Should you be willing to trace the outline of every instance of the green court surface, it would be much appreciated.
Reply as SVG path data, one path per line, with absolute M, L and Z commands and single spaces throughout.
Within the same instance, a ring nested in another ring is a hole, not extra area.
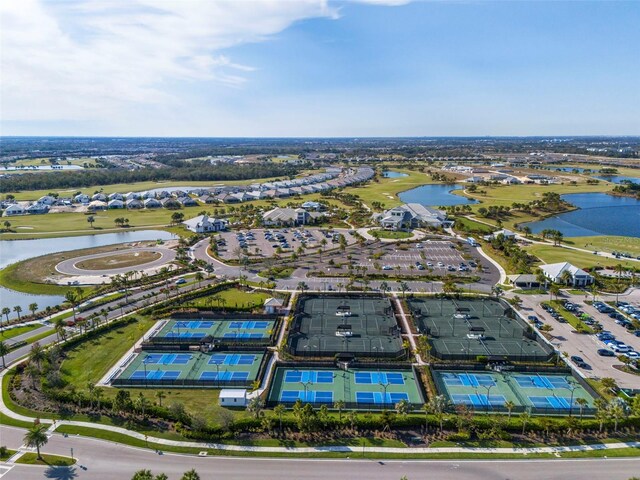
M 528 361 L 547 361 L 552 353 L 552 348 L 542 342 L 534 331 L 507 305 L 495 299 L 409 298 L 407 302 L 419 332 L 428 334 L 433 347 L 433 355 L 444 360 L 455 360 L 474 359 L 478 356 L 485 356 L 496 359 L 506 359 Z
M 228 318 L 202 319 L 195 318 L 193 319 L 171 319 L 160 325 L 156 331 L 152 332 L 149 340 L 153 343 L 197 343 L 205 337 L 211 337 L 216 340 L 266 342 L 270 339 L 275 327 L 276 319 Z
M 306 295 L 300 297 L 297 303 L 288 344 L 291 353 L 300 356 L 332 356 L 338 353 L 362 353 L 372 357 L 398 357 L 404 353 L 400 332 L 390 300 L 384 297 L 345 295 L 336 295 L 318 296 Z
M 160 353 L 142 352 L 124 361 L 117 376 L 111 383 L 115 386 L 184 387 L 213 386 L 249 386 L 257 379 L 264 356 L 263 352 L 217 352 L 207 353 L 183 351 L 179 352 L 164 352 Z
M 319 368 L 315 369 L 301 368 L 277 367 L 269 395 L 269 405 L 281 403 L 290 406 L 298 400 L 316 405 L 327 405 L 331 408 L 337 400 L 345 402 L 345 408 L 354 409 L 393 409 L 398 402 L 405 400 L 416 408 L 420 408 L 424 403 L 422 390 L 412 369 L 361 369 L 343 370 Z
M 433 375 L 438 391 L 447 396 L 453 405 L 465 405 L 477 410 L 498 411 L 506 410 L 505 403 L 509 401 L 515 405 L 514 411 L 522 411 L 528 408 L 532 413 L 557 414 L 568 414 L 571 406 L 571 412 L 580 412 L 579 398 L 585 399 L 588 403 L 583 406 L 583 413 L 590 414 L 594 408 L 594 397 L 574 378 L 568 374 L 532 372 L 502 372 L 434 370 Z

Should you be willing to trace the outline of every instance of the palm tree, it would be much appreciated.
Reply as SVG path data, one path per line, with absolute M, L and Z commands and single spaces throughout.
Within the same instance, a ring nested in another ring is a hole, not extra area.
M 262 413 L 262 410 L 264 406 L 264 402 L 259 396 L 255 396 L 249 401 L 247 406 L 247 410 L 253 414 L 256 419 L 260 417 Z
M 64 339 L 65 335 L 65 331 L 64 327 L 66 326 L 66 323 L 64 319 L 59 317 L 55 320 L 54 325 L 58 339 L 59 342 L 60 338 Z
M 561 281 L 567 286 L 571 285 L 573 282 L 573 277 L 570 272 L 565 270 L 561 275 Z
M 90 223 L 91 228 L 94 228 L 93 225 L 95 221 L 95 217 L 92 215 L 91 215 L 87 217 L 87 222 Z
M 66 292 L 65 297 L 66 301 L 72 306 L 73 315 L 74 319 L 74 324 L 76 321 L 76 308 L 78 299 L 77 295 L 74 291 L 70 290 Z
M 201 287 L 201 283 L 204 278 L 203 272 L 199 271 L 195 273 L 195 279 L 198 283 L 198 287 L 200 288 Z
M 3 307 L 5 308 L 2 308 L 2 315 L 5 315 L 7 323 L 9 320 L 9 315 L 11 311 L 11 309 L 7 307 Z
M 21 314 L 22 310 L 21 306 L 17 305 L 19 306 L 14 306 L 13 311 L 16 312 L 18 316 L 18 320 L 21 320 L 20 312 Z
M 516 406 L 514 402 L 510 400 L 509 400 L 504 403 L 505 410 L 506 409 L 508 412 L 508 420 L 512 419 L 511 418 L 512 412 L 515 407 Z
M 100 409 L 100 402 L 104 395 L 104 393 L 102 389 L 100 388 L 95 388 L 95 390 L 93 394 L 96 401 L 96 408 L 99 409 Z
M 37 458 L 41 460 L 42 458 L 40 451 L 41 447 L 47 444 L 48 440 L 48 437 L 46 433 L 47 429 L 47 426 L 42 424 L 34 424 L 27 432 L 24 437 L 24 442 L 27 447 L 33 448 L 35 447 L 37 451 Z
M 301 292 L 303 295 L 305 291 L 309 289 L 308 285 L 304 282 L 302 281 L 297 284 L 297 289 L 301 291 Z
M 36 363 L 39 369 L 41 364 L 41 363 L 45 358 L 45 352 L 43 348 L 39 343 L 40 342 L 35 342 L 32 346 L 30 353 L 30 360 Z
M 165 397 L 166 399 L 166 394 L 162 391 L 157 391 L 155 395 L 158 400 L 160 408 L 161 406 L 162 408 L 162 401 Z
M 575 400 L 575 402 L 579 407 L 579 420 L 582 421 L 583 417 L 583 411 L 584 407 L 588 405 L 588 401 L 585 399 L 580 397 Z
M 608 406 L 606 402 L 603 398 L 597 398 L 594 403 L 596 410 L 596 414 L 595 416 L 599 423 L 599 431 L 602 432 L 604 424 L 609 418 Z
M 443 427 L 444 413 L 447 407 L 448 403 L 446 397 L 443 395 L 439 395 L 432 398 L 429 402 L 429 408 L 434 414 L 438 420 L 440 425 L 440 431 L 443 431 Z
M 526 427 L 528 423 L 531 418 L 531 414 L 529 410 L 527 410 L 529 409 L 525 410 L 520 414 L 520 418 L 522 423 L 522 435 L 524 435 L 526 430 Z
M 625 270 L 622 264 L 618 263 L 620 264 L 615 265 L 614 270 L 615 273 L 617 273 L 617 279 L 616 298 L 616 303 L 618 303 L 620 286 L 621 276 L 622 274 Z
M 279 418 L 280 432 L 282 432 L 282 418 L 285 412 L 286 412 L 286 408 L 283 404 L 278 404 L 274 407 L 273 411 L 278 417 Z
M 36 315 L 35 314 L 38 309 L 38 304 L 36 303 L 33 303 L 29 304 L 28 308 L 31 312 L 32 315 Z
M 181 480 L 200 480 L 200 476 L 199 475 L 194 468 L 192 470 L 185 472 L 181 478 Z
M 406 295 L 406 291 L 410 290 L 409 286 L 406 282 L 402 281 L 401 281 L 399 285 L 399 287 L 402 293 L 402 296 L 405 297 Z
M 4 370 L 6 368 L 5 357 L 9 352 L 10 351 L 8 346 L 5 342 L 1 341 L 0 342 L 0 357 L 2 358 L 2 362 L 3 368 Z
M 345 402 L 341 400 L 339 400 L 334 403 L 334 408 L 338 411 L 339 417 L 339 421 L 341 424 L 342 420 L 342 414 L 345 407 Z
M 558 297 L 558 296 L 560 292 L 560 289 L 558 285 L 554 283 L 552 283 L 549 288 L 550 300 L 554 296 L 555 296 L 557 301 Z

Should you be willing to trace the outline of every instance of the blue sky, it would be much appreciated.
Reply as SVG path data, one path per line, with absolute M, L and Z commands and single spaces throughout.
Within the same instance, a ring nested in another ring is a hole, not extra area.
M 319 0 L 245 3 L 138 0 L 124 6 L 98 0 L 53 2 L 25 0 L 23 5 L 2 11 L 2 64 L 0 124 L 5 135 L 325 136 L 542 135 L 640 134 L 640 2 L 409 2 L 324 2 Z

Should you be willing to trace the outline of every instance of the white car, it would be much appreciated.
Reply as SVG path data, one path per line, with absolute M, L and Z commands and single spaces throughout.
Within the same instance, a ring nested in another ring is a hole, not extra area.
M 621 354 L 629 358 L 634 359 L 638 359 L 640 358 L 640 354 L 638 352 L 631 350 L 629 351 Z
M 444 267 L 444 263 L 442 262 L 438 262 L 437 266 L 441 268 Z

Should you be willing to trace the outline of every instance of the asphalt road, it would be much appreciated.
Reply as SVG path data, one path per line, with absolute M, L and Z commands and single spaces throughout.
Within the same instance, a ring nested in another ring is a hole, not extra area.
M 132 270 L 147 270 L 152 268 L 164 266 L 174 260 L 176 256 L 176 251 L 165 247 L 157 246 L 152 247 L 138 247 L 115 251 L 106 252 L 68 259 L 61 262 L 56 266 L 56 270 L 62 274 L 71 275 L 109 275 L 122 274 Z M 161 257 L 143 264 L 132 267 L 112 268 L 89 270 L 78 268 L 77 264 L 87 260 L 129 254 L 139 252 L 156 252 L 161 254 Z
M 69 456 L 72 447 L 79 464 L 69 468 L 40 467 L 15 465 L 9 468 L 6 464 L 0 464 L 0 476 L 3 480 L 60 479 L 79 479 L 126 480 L 137 470 L 147 468 L 156 473 L 164 472 L 173 480 L 179 479 L 183 472 L 195 468 L 203 479 L 245 480 L 250 479 L 277 480 L 281 479 L 316 480 L 366 479 L 371 480 L 398 480 L 404 475 L 410 480 L 481 480 L 543 480 L 547 479 L 578 480 L 593 479 L 626 480 L 640 472 L 640 459 L 550 460 L 530 460 L 502 461 L 498 460 L 468 461 L 445 460 L 439 461 L 381 461 L 356 459 L 324 460 L 244 457 L 201 457 L 170 454 L 160 455 L 152 451 L 132 448 L 109 442 L 73 436 L 67 438 L 54 433 L 42 452 Z M 1 442 L 12 449 L 21 446 L 24 430 L 10 427 L 0 427 Z

